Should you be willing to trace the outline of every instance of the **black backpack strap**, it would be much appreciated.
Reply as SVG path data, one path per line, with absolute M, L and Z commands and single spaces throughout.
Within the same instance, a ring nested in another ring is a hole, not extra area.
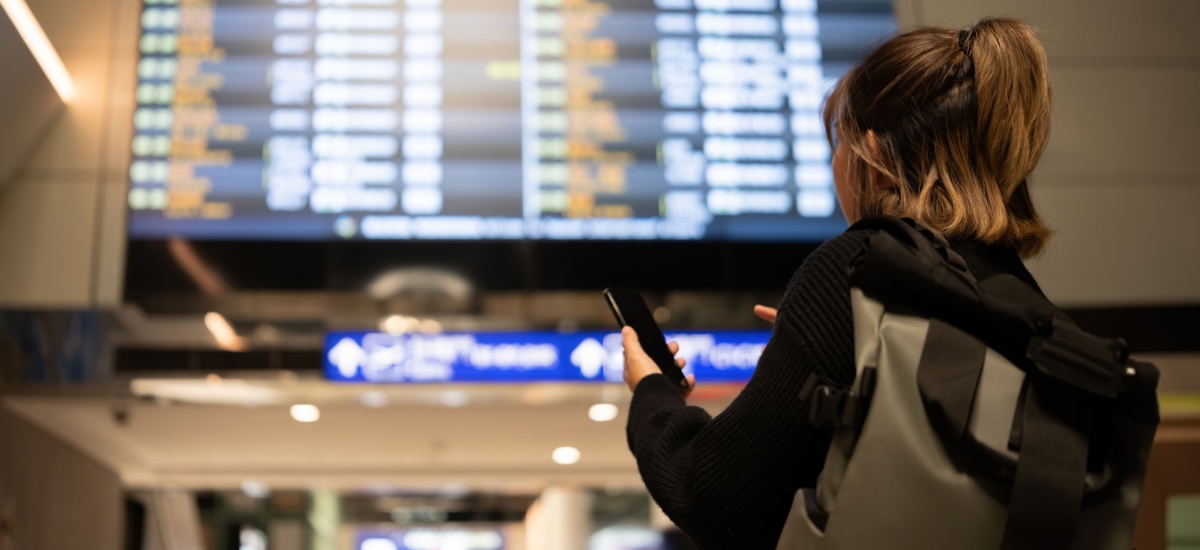
M 990 295 L 1004 297 L 1005 301 L 1024 304 L 1027 317 L 1033 320 L 1035 333 L 1031 334 L 1025 349 L 1025 355 L 1040 373 L 1096 396 L 1108 399 L 1117 398 L 1127 380 L 1125 369 L 1129 354 L 1126 343 L 1118 339 L 1105 339 L 1086 332 L 1039 292 L 1012 275 L 997 274 L 979 283 L 979 287 Z
M 945 262 L 962 272 L 969 273 L 966 263 L 961 256 L 954 252 L 944 237 L 940 234 L 909 218 L 900 218 L 883 215 L 866 216 L 850 227 L 847 231 L 863 230 L 884 231 L 896 238 L 903 243 L 916 248 L 932 259 Z
M 926 417 L 947 455 L 959 471 L 967 473 L 989 483 L 1000 500 L 1007 501 L 1015 476 L 1018 463 L 1007 455 L 980 442 L 969 429 L 989 347 L 980 339 L 938 317 L 931 317 L 917 368 L 917 386 Z M 1023 428 L 1023 419 L 1013 419 L 1013 429 Z
M 1070 548 L 1074 540 L 1087 486 L 1088 457 L 1091 445 L 1086 424 L 1087 410 L 1097 411 L 1097 398 L 1115 398 L 1122 386 L 1124 352 L 1113 347 L 1116 343 L 1087 334 L 1039 292 L 1011 275 L 999 274 L 981 282 L 980 287 L 992 294 L 1030 307 L 1038 333 L 1031 337 L 1026 354 L 1036 370 L 1026 377 L 1009 441 L 1020 450 L 1009 503 L 1009 514 L 1005 527 L 1002 550 Z
M 966 447 L 970 438 L 968 432 L 970 418 L 983 368 L 987 347 L 984 343 L 941 319 L 931 318 L 917 371 L 917 383 L 924 407 L 932 428 L 941 440 L 952 460 L 962 469 L 969 466 L 965 463 L 971 458 L 972 450 Z
M 1054 550 L 1071 548 L 1075 537 L 1084 495 L 1089 443 L 1082 426 L 1082 395 L 1080 391 L 1043 377 L 1032 380 L 1024 403 L 1024 419 L 1022 427 L 1022 440 L 1003 539 L 1002 550 Z

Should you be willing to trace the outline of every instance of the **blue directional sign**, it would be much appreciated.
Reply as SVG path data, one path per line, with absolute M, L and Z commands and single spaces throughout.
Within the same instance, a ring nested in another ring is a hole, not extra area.
M 431 550 L 450 549 L 473 550 L 503 550 L 506 545 L 501 531 L 493 529 L 448 528 L 419 528 L 389 531 L 374 530 L 360 531 L 358 535 L 358 544 L 355 550 Z
M 622 382 L 623 352 L 620 333 L 595 331 L 564 333 L 549 331 L 529 332 L 490 332 L 423 334 L 392 334 L 376 332 L 332 332 L 327 335 L 324 353 L 324 370 L 328 380 L 338 382 L 401 383 L 495 382 L 502 383 L 565 382 Z M 667 339 L 681 344 L 679 356 L 687 359 L 687 371 L 703 382 L 743 382 L 749 379 L 770 336 L 770 331 L 682 331 L 666 333 Z

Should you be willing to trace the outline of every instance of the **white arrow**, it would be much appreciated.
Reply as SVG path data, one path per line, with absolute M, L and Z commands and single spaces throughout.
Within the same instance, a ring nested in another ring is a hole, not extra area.
M 340 374 L 345 378 L 349 378 L 354 376 L 366 358 L 366 354 L 362 347 L 352 339 L 347 337 L 342 339 L 329 351 L 328 356 L 329 361 L 336 366 Z
M 571 362 L 580 369 L 582 374 L 587 378 L 594 378 L 600 373 L 607 356 L 604 346 L 592 338 L 587 338 L 571 353 L 570 358 Z

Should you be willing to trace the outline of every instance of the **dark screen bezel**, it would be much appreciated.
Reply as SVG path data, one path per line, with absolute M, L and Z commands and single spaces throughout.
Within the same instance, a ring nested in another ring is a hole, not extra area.
M 806 256 L 820 244 L 816 242 L 780 243 L 636 241 L 525 241 L 277 242 L 235 241 L 188 241 L 198 257 L 218 275 L 231 291 L 287 290 L 292 291 L 363 291 L 376 276 L 394 269 L 408 267 L 433 267 L 459 274 L 481 291 L 518 291 L 599 290 L 612 285 L 655 291 L 678 290 L 782 290 Z M 168 240 L 129 240 L 126 258 L 124 296 L 133 302 L 153 293 L 187 294 L 201 291 L 170 252 Z

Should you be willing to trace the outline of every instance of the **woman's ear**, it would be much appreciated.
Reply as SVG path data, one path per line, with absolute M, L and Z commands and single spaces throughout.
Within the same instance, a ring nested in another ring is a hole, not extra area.
M 882 152 L 877 136 L 873 130 L 868 129 L 866 133 L 866 145 L 872 157 L 873 164 L 880 165 L 887 165 L 885 157 Z M 895 181 L 888 177 L 881 171 L 873 167 L 870 169 L 870 181 L 873 187 L 877 189 L 883 189 L 890 188 L 895 186 Z

